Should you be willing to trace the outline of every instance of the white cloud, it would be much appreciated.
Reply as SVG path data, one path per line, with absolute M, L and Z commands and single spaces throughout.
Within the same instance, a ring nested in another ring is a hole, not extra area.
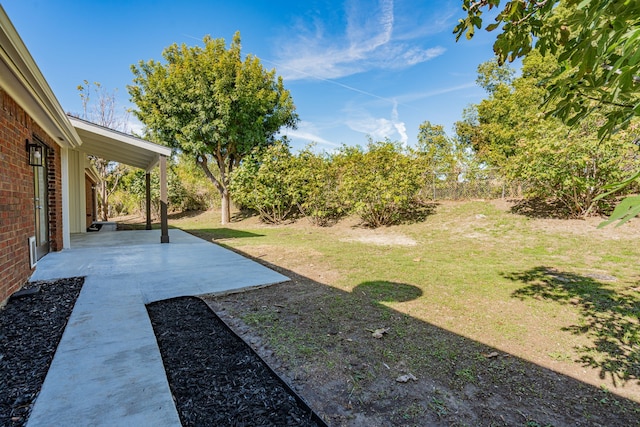
M 389 120 L 384 118 L 366 117 L 361 118 L 348 120 L 346 123 L 352 130 L 363 133 L 370 136 L 373 140 L 382 140 L 389 137 L 396 132 L 393 123 Z
M 400 136 L 400 141 L 406 145 L 408 141 L 408 136 L 406 132 L 406 126 L 404 122 L 399 121 L 399 117 L 397 109 L 397 102 L 395 102 L 393 107 L 392 114 L 392 121 L 394 126 L 396 130 Z
M 340 146 L 340 144 L 335 143 L 328 140 L 318 135 L 319 132 L 315 125 L 309 122 L 302 121 L 298 123 L 298 129 L 282 129 L 281 134 L 289 138 L 294 139 L 301 139 L 306 141 L 313 142 L 320 144 L 327 145 L 334 147 Z
M 399 120 L 397 109 L 397 103 L 394 103 L 390 119 L 382 117 L 375 117 L 366 112 L 360 111 L 351 112 L 351 117 L 344 123 L 350 128 L 355 131 L 360 132 L 369 136 L 375 140 L 383 140 L 387 138 L 391 140 L 398 140 L 404 144 L 408 143 L 408 136 L 406 130 L 406 124 Z
M 446 50 L 440 46 L 425 48 L 419 45 L 416 39 L 408 39 L 406 34 L 395 37 L 396 30 L 393 0 L 379 0 L 376 6 L 367 0 L 350 0 L 346 6 L 346 24 L 343 34 L 336 36 L 327 34 L 323 23 L 316 20 L 311 25 L 311 29 L 302 25 L 297 28 L 299 34 L 296 38 L 283 40 L 277 45 L 281 48 L 278 57 L 278 69 L 285 79 L 292 80 L 313 78 L 324 79 L 334 79 L 373 69 L 401 69 L 427 61 L 443 54 Z
M 143 135 L 145 127 L 143 123 L 138 120 L 135 116 L 131 115 L 128 115 L 128 120 L 126 124 L 127 133 L 129 133 L 137 135 Z

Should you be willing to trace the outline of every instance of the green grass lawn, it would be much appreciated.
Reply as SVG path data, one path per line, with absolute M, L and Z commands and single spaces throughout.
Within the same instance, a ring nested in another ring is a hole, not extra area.
M 210 212 L 171 221 L 172 225 L 301 275 L 341 292 L 324 300 L 325 314 L 357 318 L 366 307 L 353 306 L 347 296 L 361 293 L 375 299 L 377 304 L 388 308 L 389 317 L 396 313 L 431 324 L 457 335 L 594 384 L 619 389 L 620 393 L 640 402 L 640 325 L 640 273 L 638 269 L 640 226 L 638 220 L 619 228 L 595 229 L 599 221 L 533 219 L 511 213 L 505 202 L 472 201 L 440 204 L 424 222 L 401 225 L 374 230 L 360 228 L 352 219 L 327 228 L 313 227 L 306 221 L 277 226 L 261 224 L 254 217 L 220 227 L 218 213 Z M 293 340 L 304 353 L 305 332 L 279 331 L 278 342 Z M 408 360 L 421 360 L 422 347 L 405 346 Z M 379 244 L 385 239 L 399 236 L 413 244 Z M 400 323 L 392 327 L 395 335 L 411 334 Z M 470 373 L 461 369 L 459 375 L 463 378 Z M 377 236 L 377 245 L 366 238 Z

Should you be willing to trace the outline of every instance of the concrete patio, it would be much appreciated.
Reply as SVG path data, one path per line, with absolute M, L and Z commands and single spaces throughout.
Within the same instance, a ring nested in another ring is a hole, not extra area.
M 160 230 L 103 232 L 72 235 L 72 248 L 49 254 L 38 262 L 32 281 L 84 276 L 85 281 L 27 425 L 34 426 L 69 425 L 116 426 L 181 426 L 172 397 L 153 330 L 145 308 L 146 303 L 176 297 L 225 292 L 274 284 L 290 279 L 238 254 L 175 229 L 170 229 L 170 244 L 160 244 Z

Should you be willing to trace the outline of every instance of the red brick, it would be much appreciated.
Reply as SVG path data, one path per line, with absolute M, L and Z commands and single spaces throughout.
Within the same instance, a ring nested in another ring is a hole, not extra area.
M 32 273 L 29 262 L 28 237 L 35 234 L 33 191 L 33 169 L 27 164 L 26 139 L 32 139 L 35 133 L 50 148 L 47 163 L 49 170 L 48 178 L 49 196 L 48 204 L 49 210 L 50 247 L 53 251 L 62 249 L 62 227 L 61 174 L 60 149 L 53 139 L 47 135 L 7 93 L 0 89 L 0 269 L 0 305 L 13 293 L 21 288 Z

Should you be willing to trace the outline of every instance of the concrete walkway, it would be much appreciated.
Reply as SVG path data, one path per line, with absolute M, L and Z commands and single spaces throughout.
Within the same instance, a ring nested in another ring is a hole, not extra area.
M 160 244 L 160 230 L 87 233 L 72 236 L 72 248 L 48 255 L 39 261 L 31 281 L 84 276 L 85 281 L 27 425 L 31 427 L 59 425 L 96 426 L 181 426 L 172 397 L 156 341 L 145 307 L 146 303 L 176 297 L 228 291 L 283 282 L 288 278 L 244 257 L 178 230 L 170 229 L 170 244 Z

